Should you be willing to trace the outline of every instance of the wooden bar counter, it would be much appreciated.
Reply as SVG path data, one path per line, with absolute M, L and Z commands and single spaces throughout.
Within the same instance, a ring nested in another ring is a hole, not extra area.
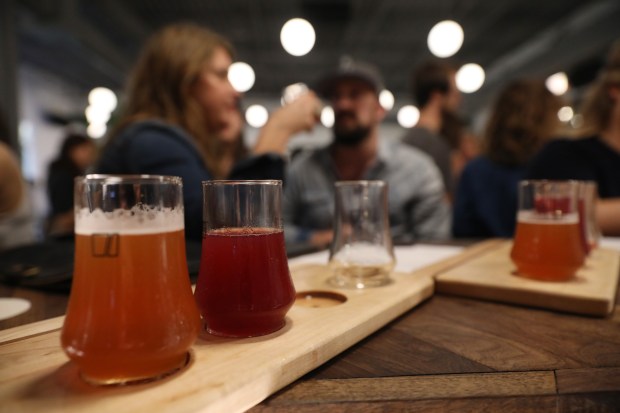
M 388 412 L 413 411 L 436 412 L 452 411 L 465 412 L 491 411 L 512 412 L 620 412 L 620 308 L 616 291 L 616 301 L 611 314 L 605 317 L 594 317 L 454 296 L 438 293 L 377 331 L 252 408 L 252 413 L 307 412 Z M 0 286 L 0 296 L 22 297 L 31 301 L 33 307 L 27 313 L 0 322 L 0 330 L 62 315 L 68 296 L 63 294 Z M 0 399 L 0 412 L 4 411 Z

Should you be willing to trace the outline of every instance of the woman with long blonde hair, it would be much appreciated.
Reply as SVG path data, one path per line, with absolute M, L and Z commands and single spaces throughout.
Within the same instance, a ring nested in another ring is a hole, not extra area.
M 316 122 L 316 109 L 321 105 L 315 93 L 309 92 L 273 113 L 269 121 L 261 131 L 253 151 L 246 150 L 241 139 L 242 121 L 239 107 L 240 95 L 228 81 L 228 69 L 233 60 L 233 48 L 225 38 L 214 32 L 194 24 L 180 23 L 165 27 L 151 37 L 142 52 L 129 80 L 123 112 L 111 134 L 96 167 L 97 172 L 113 174 L 156 174 L 175 175 L 183 178 L 186 222 L 186 236 L 199 240 L 202 230 L 202 196 L 201 181 L 215 178 L 280 179 L 284 176 L 284 155 L 289 137 L 298 132 L 311 129 Z

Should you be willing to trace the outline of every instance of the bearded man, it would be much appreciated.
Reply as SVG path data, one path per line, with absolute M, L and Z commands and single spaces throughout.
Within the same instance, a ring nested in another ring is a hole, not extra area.
M 424 239 L 441 239 L 449 237 L 450 219 L 450 209 L 444 197 L 444 187 L 439 170 L 429 156 L 394 139 L 380 139 L 380 125 L 386 113 L 379 101 L 379 94 L 383 89 L 383 83 L 378 71 L 371 65 L 346 59 L 335 71 L 324 76 L 318 84 L 317 92 L 330 102 L 334 112 L 333 141 L 327 147 L 298 154 L 288 168 L 284 193 L 283 214 L 287 244 L 305 243 L 317 247 L 325 247 L 330 243 L 333 235 L 334 199 L 334 182 L 339 181 L 364 180 L 381 180 L 388 183 L 389 193 L 388 197 L 391 234 L 396 243 L 406 243 Z

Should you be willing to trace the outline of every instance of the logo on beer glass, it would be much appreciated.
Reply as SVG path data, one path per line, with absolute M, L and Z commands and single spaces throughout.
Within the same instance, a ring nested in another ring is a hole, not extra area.
M 110 257 L 117 257 L 119 253 L 119 246 L 120 238 L 119 234 L 115 233 L 109 234 L 93 233 L 91 237 L 91 253 L 93 257 L 101 258 Z

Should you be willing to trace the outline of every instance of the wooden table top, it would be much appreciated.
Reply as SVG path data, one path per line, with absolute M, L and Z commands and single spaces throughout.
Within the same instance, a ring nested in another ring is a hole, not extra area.
M 323 412 L 461 411 L 570 412 L 581 411 L 620 412 L 620 305 L 617 297 L 613 313 L 605 318 L 596 318 L 438 294 L 430 299 L 269 398 L 249 411 L 256 413 L 281 412 Z M 0 296 L 22 297 L 31 301 L 33 307 L 27 313 L 0 322 L 0 330 L 64 314 L 68 295 L 60 293 L 49 293 L 0 285 Z

